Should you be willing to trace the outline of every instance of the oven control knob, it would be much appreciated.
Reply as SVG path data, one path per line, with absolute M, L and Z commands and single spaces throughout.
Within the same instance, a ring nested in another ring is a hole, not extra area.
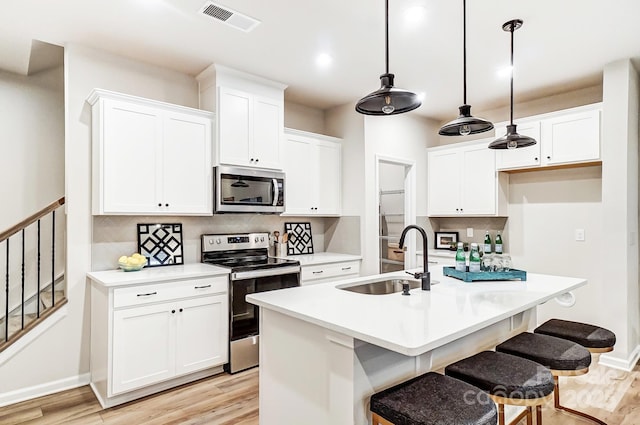
M 209 239 L 209 241 L 208 241 L 211 246 L 214 242 L 213 239 Z
M 260 241 L 263 242 L 264 242 L 265 238 L 264 240 L 264 237 L 260 237 Z
M 217 243 L 215 244 L 221 244 L 221 242 L 222 242 L 220 238 L 217 238 L 215 242 Z
M 256 244 L 259 240 L 259 237 L 256 236 L 254 239 L 254 241 Z

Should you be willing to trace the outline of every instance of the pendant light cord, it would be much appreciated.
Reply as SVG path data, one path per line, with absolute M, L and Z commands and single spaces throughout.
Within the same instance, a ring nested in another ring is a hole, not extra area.
M 513 65 L 514 61 L 514 34 L 516 22 L 512 22 L 510 29 L 511 35 L 511 54 L 510 58 L 511 64 L 511 71 L 510 94 L 510 124 L 513 125 L 513 110 L 514 98 L 513 94 L 514 90 L 514 85 L 513 81 L 514 81 L 513 75 L 514 71 Z
M 466 0 L 463 0 L 463 104 L 466 105 L 467 103 L 467 66 L 466 60 L 467 62 L 466 45 Z
M 386 74 L 390 73 L 389 72 L 389 0 L 385 0 L 385 50 L 386 70 Z

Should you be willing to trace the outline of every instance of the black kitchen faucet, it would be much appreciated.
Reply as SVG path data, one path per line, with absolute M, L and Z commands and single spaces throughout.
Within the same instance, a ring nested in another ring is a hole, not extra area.
M 408 225 L 402 231 L 399 243 L 399 249 L 403 249 L 404 244 L 404 240 L 407 232 L 412 228 L 418 231 L 422 235 L 423 243 L 423 273 L 414 273 L 406 272 L 412 275 L 417 279 L 421 279 L 421 286 L 422 290 L 429 291 L 431 284 L 430 273 L 428 270 L 428 254 L 427 250 L 428 248 L 427 235 L 424 229 L 416 225 Z

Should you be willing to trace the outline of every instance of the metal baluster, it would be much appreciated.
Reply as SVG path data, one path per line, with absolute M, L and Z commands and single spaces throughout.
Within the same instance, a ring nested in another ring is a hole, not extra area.
M 55 293 L 54 289 L 55 283 L 55 209 L 52 213 L 52 255 L 51 278 L 51 290 L 52 294 L 51 299 L 51 307 L 55 306 Z
M 40 218 L 37 222 L 37 295 L 36 299 L 37 303 L 37 317 L 40 318 L 40 312 L 41 296 L 40 292 L 41 288 L 41 246 L 40 242 L 41 222 Z
M 24 329 L 25 323 L 24 324 L 25 318 L 24 310 L 25 308 L 25 229 L 23 228 L 21 232 L 22 238 L 21 257 L 22 255 L 21 266 L 21 329 Z
M 6 242 L 6 287 L 5 292 L 6 290 L 5 307 L 5 342 L 8 341 L 9 335 L 9 240 L 7 237 Z

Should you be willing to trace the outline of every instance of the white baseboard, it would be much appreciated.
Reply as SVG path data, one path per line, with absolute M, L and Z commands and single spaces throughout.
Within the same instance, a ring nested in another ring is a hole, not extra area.
M 622 359 L 614 357 L 610 354 L 601 354 L 599 360 L 599 364 L 616 369 L 623 370 L 628 372 L 633 369 L 640 358 L 640 345 L 638 345 L 630 354 L 627 359 Z
M 49 329 L 62 319 L 67 316 L 68 310 L 68 304 L 66 304 L 54 312 L 41 323 L 40 323 L 6 349 L 0 353 L 0 366 L 1 366 L 38 338 Z
M 9 405 L 39 397 L 90 384 L 90 373 L 80 375 L 27 388 L 12 391 L 0 394 L 0 407 Z

